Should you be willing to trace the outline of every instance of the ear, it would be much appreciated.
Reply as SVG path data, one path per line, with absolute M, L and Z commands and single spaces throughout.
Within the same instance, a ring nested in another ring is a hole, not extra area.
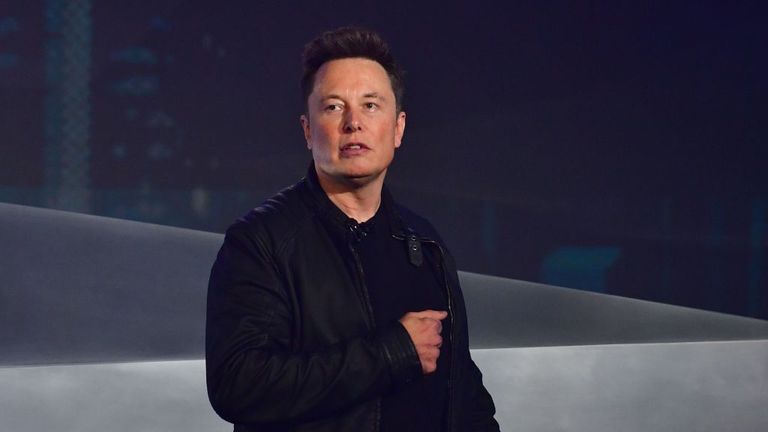
M 303 113 L 300 117 L 300 121 L 303 131 L 306 143 L 307 143 L 307 148 L 311 150 L 312 149 L 311 138 L 311 134 L 310 123 L 307 115 Z
M 395 148 L 399 148 L 404 134 L 406 123 L 406 114 L 404 111 L 400 111 L 397 115 L 395 130 Z

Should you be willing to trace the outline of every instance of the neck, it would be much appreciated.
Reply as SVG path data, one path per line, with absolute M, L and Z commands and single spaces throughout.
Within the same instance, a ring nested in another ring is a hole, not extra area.
M 349 217 L 359 222 L 365 222 L 374 216 L 378 209 L 381 203 L 381 194 L 383 186 L 383 175 L 378 179 L 362 184 L 356 184 L 352 181 L 348 183 L 341 183 L 325 176 L 318 172 L 318 178 L 320 185 L 330 200 L 345 214 Z

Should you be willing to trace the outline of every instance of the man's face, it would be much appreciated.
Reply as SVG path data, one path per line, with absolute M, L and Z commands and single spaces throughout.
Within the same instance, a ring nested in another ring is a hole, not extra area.
M 313 89 L 308 98 L 307 114 L 300 117 L 308 148 L 312 151 L 316 169 L 321 181 L 334 183 L 339 186 L 362 186 L 383 178 L 394 156 L 394 150 L 400 146 L 405 126 L 405 112 L 396 112 L 396 102 L 389 78 L 384 68 L 377 62 L 362 58 L 348 58 L 329 61 L 322 65 L 316 73 Z

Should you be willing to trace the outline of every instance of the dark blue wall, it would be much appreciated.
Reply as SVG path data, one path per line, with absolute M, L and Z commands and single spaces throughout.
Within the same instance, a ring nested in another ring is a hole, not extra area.
M 406 104 L 409 128 L 388 180 L 398 198 L 432 219 L 451 246 L 461 269 L 759 317 L 768 318 L 768 163 L 766 109 L 768 86 L 766 7 L 759 2 L 706 2 L 672 5 L 661 2 L 567 2 L 527 5 L 473 2 L 465 7 L 446 6 L 443 2 L 227 2 L 162 0 L 125 2 L 42 0 L 0 6 L 0 200 L 61 208 L 220 232 L 237 216 L 303 174 L 309 159 L 298 127 L 300 55 L 303 44 L 323 30 L 347 24 L 370 26 L 386 36 L 408 74 Z

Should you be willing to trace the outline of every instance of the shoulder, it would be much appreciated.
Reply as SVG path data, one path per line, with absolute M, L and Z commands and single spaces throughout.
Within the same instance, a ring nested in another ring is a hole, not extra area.
M 437 241 L 443 243 L 442 239 L 436 229 L 428 219 L 405 206 L 395 201 L 394 206 L 397 213 L 400 217 L 406 229 L 412 231 L 421 237 L 426 237 Z
M 435 241 L 439 247 L 441 255 L 447 265 L 449 273 L 453 275 L 457 288 L 459 285 L 456 273 L 456 266 L 455 261 L 447 245 L 430 221 L 408 208 L 398 203 L 394 203 L 395 208 L 406 230 L 414 234 L 423 241 Z
M 272 250 L 276 252 L 295 237 L 297 231 L 313 217 L 313 213 L 306 199 L 306 184 L 303 180 L 279 192 L 248 212 L 237 220 L 227 229 L 226 237 L 255 242 L 258 246 Z

